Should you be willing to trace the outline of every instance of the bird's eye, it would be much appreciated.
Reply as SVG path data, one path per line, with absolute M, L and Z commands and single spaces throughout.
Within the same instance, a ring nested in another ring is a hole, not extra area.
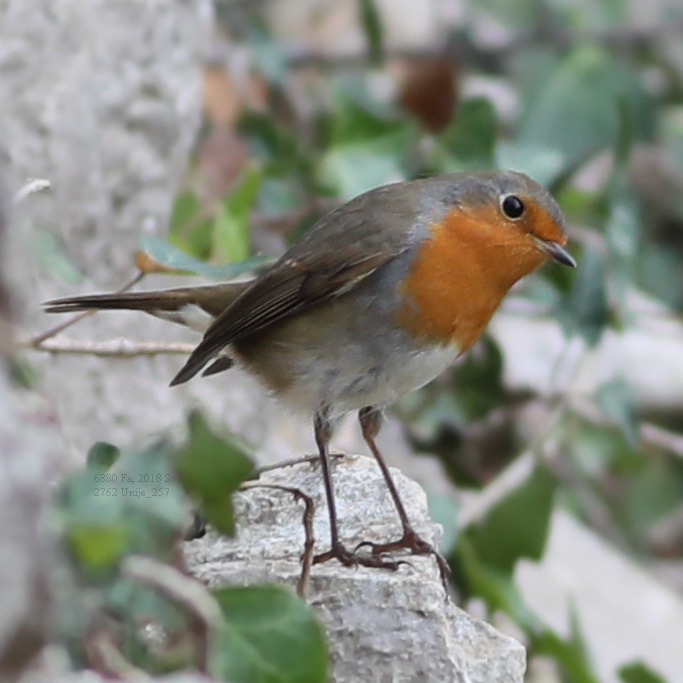
M 525 208 L 523 201 L 517 195 L 507 195 L 502 198 L 501 205 L 502 210 L 505 215 L 506 216 L 511 219 L 518 219 L 523 215 Z

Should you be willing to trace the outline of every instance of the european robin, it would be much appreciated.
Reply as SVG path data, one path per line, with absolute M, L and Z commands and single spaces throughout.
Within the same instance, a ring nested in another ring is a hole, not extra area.
M 395 568 L 400 564 L 385 557 L 383 553 L 404 548 L 415 554 L 434 554 L 443 578 L 449 570 L 440 555 L 414 531 L 375 440 L 380 429 L 383 409 L 406 393 L 429 382 L 477 340 L 506 293 L 519 280 L 550 259 L 573 268 L 575 261 L 564 247 L 567 240 L 562 212 L 548 191 L 523 174 L 508 170 L 450 174 L 387 185 L 368 191 L 321 218 L 310 231 L 267 270 L 251 281 L 146 292 L 74 297 L 47 302 L 48 312 L 65 312 L 89 309 L 136 309 L 196 328 L 201 312 L 206 320 L 203 338 L 170 385 L 182 384 L 204 369 L 204 375 L 226 370 L 236 361 L 263 382 L 282 401 L 312 417 L 326 491 L 331 533 L 331 549 L 315 557 L 315 563 L 336 558 L 344 564 Z M 340 542 L 329 459 L 329 445 L 336 417 L 357 409 L 362 433 L 384 476 L 402 525 L 402 537 L 394 542 L 371 544 L 372 553 L 358 554 Z

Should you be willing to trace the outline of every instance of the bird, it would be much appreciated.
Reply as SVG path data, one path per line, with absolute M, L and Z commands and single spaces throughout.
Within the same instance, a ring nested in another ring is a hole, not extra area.
M 204 335 L 170 385 L 180 385 L 199 374 L 212 375 L 241 365 L 287 406 L 311 418 L 325 489 L 330 529 L 330 549 L 313 557 L 314 564 L 336 559 L 343 564 L 396 569 L 401 563 L 389 555 L 401 549 L 416 555 L 433 555 L 445 583 L 450 568 L 436 549 L 415 532 L 377 443 L 385 408 L 435 378 L 477 341 L 509 289 L 548 260 L 575 268 L 577 263 L 567 249 L 566 219 L 551 193 L 525 174 L 507 169 L 439 175 L 392 183 L 369 190 L 326 214 L 273 264 L 250 280 L 153 291 L 76 296 L 46 302 L 46 311 L 62 313 L 92 309 L 136 309 L 202 331 Z M 343 414 L 357 410 L 361 433 L 380 469 L 400 521 L 402 534 L 398 540 L 347 547 L 340 536 L 329 451 L 335 423 Z M 359 552 L 361 546 L 369 546 L 370 552 Z

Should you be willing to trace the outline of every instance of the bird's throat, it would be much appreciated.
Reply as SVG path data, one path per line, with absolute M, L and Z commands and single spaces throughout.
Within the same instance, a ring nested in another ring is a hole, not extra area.
M 461 214 L 456 230 L 446 222 L 434 226 L 432 237 L 421 245 L 406 279 L 401 285 L 404 303 L 399 312 L 398 322 L 415 336 L 429 343 L 455 344 L 462 352 L 469 348 L 480 336 L 505 295 L 518 280 L 533 270 L 545 260 L 535 249 L 514 237 L 495 240 L 481 223 Z

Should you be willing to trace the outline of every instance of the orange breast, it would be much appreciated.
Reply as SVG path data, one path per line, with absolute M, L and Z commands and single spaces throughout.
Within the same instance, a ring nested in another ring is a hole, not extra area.
M 473 213 L 454 208 L 443 221 L 433 226 L 432 237 L 423 244 L 402 287 L 405 303 L 399 313 L 398 322 L 418 338 L 427 342 L 454 343 L 462 353 L 477 340 L 510 287 L 520 278 L 542 263 L 544 258 L 532 245 L 526 236 L 502 222 L 496 209 L 477 207 L 476 218 Z

